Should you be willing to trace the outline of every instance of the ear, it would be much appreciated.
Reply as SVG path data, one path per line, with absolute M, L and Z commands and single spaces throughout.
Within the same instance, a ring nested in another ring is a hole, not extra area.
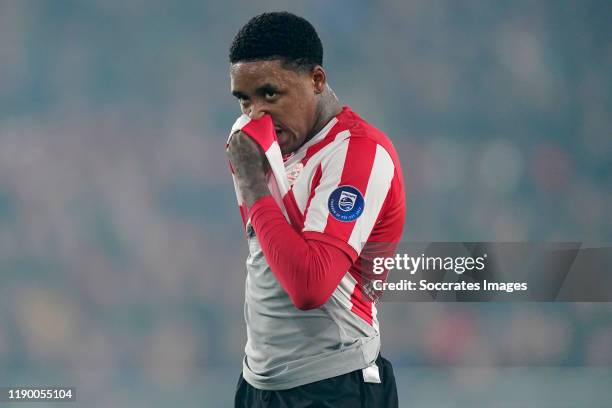
M 326 86 L 326 74 L 324 70 L 320 65 L 316 65 L 311 72 L 311 76 L 313 85 L 314 93 L 319 94 L 323 93 Z

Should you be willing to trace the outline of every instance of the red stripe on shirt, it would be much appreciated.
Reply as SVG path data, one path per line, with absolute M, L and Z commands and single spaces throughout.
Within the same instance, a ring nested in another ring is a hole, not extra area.
M 342 127 L 337 124 L 332 127 L 329 132 L 324 139 L 316 143 L 308 148 L 305 155 L 301 160 L 301 164 L 305 165 L 311 157 L 334 141 L 338 133 L 342 130 Z
M 256 120 L 252 120 L 242 128 L 242 131 L 248 134 L 252 138 L 263 148 L 264 152 L 268 151 L 269 148 L 276 139 L 276 136 L 273 123 L 270 115 L 266 115 Z
M 353 265 L 349 271 L 356 281 L 357 282 L 351 295 L 351 302 L 352 306 L 351 311 L 359 316 L 363 319 L 371 326 L 373 321 L 373 316 L 372 312 L 373 308 L 371 299 L 364 294 L 362 289 L 364 282 L 362 272 L 359 271 L 359 260 L 357 264 Z
M 349 143 L 345 159 L 339 186 L 349 185 L 354 187 L 361 192 L 365 200 L 366 190 L 373 167 L 377 145 L 366 139 L 358 138 L 349 138 Z M 348 241 L 355 225 L 356 220 L 349 222 L 343 222 L 338 220 L 329 213 L 326 226 L 324 233 Z
M 240 214 L 243 222 L 243 225 L 246 225 L 248 215 L 248 212 L 246 204 L 242 203 L 244 204 L 239 205 Z
M 316 169 L 311 182 L 310 189 L 310 193 L 305 207 L 304 216 L 304 220 L 306 219 L 308 210 L 310 206 L 310 204 L 315 194 L 315 191 L 321 180 L 322 174 L 322 167 L 320 162 Z
M 298 232 L 301 232 L 304 226 L 304 217 L 301 213 L 298 206 L 294 195 L 292 189 L 282 198 L 283 202 L 291 223 Z

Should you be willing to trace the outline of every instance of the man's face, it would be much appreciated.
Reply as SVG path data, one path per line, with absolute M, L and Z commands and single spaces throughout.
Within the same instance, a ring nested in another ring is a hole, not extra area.
M 302 73 L 289 69 L 283 68 L 280 60 L 240 62 L 231 65 L 230 69 L 231 83 L 231 92 L 239 101 L 243 113 L 255 119 L 260 117 L 267 113 L 271 115 L 276 131 L 281 152 L 285 155 L 296 151 L 302 144 L 315 125 L 317 110 L 317 100 L 316 89 L 321 86 L 311 73 Z

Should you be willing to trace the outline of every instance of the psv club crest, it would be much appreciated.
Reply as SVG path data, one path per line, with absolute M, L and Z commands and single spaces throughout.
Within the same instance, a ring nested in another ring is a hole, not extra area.
M 363 212 L 364 208 L 364 198 L 360 191 L 354 187 L 349 185 L 345 185 L 336 188 L 330 195 L 328 202 L 329 213 L 338 221 L 347 222 L 353 221 L 359 217 Z
M 293 185 L 299 176 L 304 167 L 304 165 L 300 162 L 299 162 L 295 164 L 295 165 L 288 169 L 286 171 L 288 181 L 291 186 Z

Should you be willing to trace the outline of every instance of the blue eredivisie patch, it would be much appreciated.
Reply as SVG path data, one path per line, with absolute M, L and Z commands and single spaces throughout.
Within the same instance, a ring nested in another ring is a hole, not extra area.
M 345 185 L 337 188 L 330 194 L 328 202 L 328 208 L 331 215 L 336 219 L 343 222 L 348 222 L 353 221 L 359 217 L 363 213 L 364 207 L 364 199 L 362 193 L 354 187 L 349 185 Z

